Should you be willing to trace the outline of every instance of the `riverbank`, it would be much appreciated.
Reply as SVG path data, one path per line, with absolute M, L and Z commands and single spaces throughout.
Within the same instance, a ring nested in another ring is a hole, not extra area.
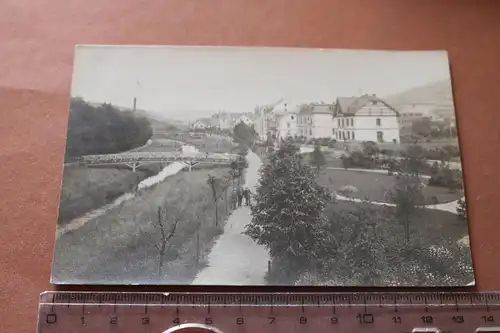
M 133 191 L 141 181 L 153 176 L 161 171 L 161 167 L 158 163 L 157 165 L 151 165 L 135 172 L 127 168 L 89 168 L 82 166 L 65 166 L 63 173 L 58 221 L 59 226 L 65 225 L 72 220 L 89 212 L 111 203 L 124 194 Z
M 227 200 L 219 200 L 217 207 L 219 224 L 215 225 L 215 207 L 212 197 L 211 189 L 206 182 L 209 174 L 219 178 L 228 174 L 228 168 L 218 168 L 179 173 L 170 177 L 165 181 L 143 190 L 138 195 L 127 200 L 98 217 L 90 220 L 77 229 L 68 231 L 57 239 L 53 268 L 53 282 L 75 284 L 107 284 L 111 283 L 130 284 L 142 283 L 161 284 L 185 284 L 190 282 L 198 271 L 205 266 L 204 254 L 211 249 L 217 236 L 221 233 L 230 210 Z M 158 275 L 159 255 L 155 246 L 161 241 L 157 221 L 159 207 L 164 211 L 164 224 L 167 233 L 172 226 L 173 220 L 178 218 L 179 222 L 171 241 L 170 250 L 165 254 L 163 272 Z

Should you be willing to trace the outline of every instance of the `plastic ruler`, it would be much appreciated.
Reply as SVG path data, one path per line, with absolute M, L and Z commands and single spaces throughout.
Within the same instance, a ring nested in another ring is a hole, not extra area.
M 174 332 L 182 333 L 225 332 L 289 333 L 293 332 L 386 333 L 462 333 L 500 332 L 500 293 L 418 292 L 383 293 L 173 293 L 45 292 L 40 297 L 37 333 L 81 333 L 85 332 L 108 333 L 151 333 Z

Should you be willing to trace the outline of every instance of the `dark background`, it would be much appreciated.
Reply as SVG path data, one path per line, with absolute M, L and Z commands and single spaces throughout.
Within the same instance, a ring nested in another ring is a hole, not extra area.
M 470 231 L 476 274 L 477 289 L 482 291 L 500 289 L 500 245 L 498 241 L 500 217 L 500 42 L 500 1 L 491 0 L 170 0 L 102 1 L 94 0 L 3 0 L 0 6 L 0 282 L 0 332 L 34 332 L 39 292 L 51 289 L 49 278 L 64 150 L 74 44 L 178 44 L 201 45 L 293 46 L 308 47 L 417 50 L 448 49 L 451 64 L 470 218 Z

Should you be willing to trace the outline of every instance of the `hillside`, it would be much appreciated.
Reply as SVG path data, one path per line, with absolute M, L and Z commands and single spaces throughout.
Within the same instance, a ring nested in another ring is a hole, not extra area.
M 188 126 L 184 122 L 173 119 L 170 119 L 160 114 L 155 112 L 151 112 L 143 109 L 136 109 L 135 112 L 136 115 L 141 116 L 145 118 L 150 122 L 153 129 L 159 128 L 163 129 L 169 126 L 174 126 L 180 129 L 186 129 Z M 112 105 L 122 111 L 132 111 L 132 108 L 128 107 L 125 107 L 117 105 Z M 103 104 L 96 102 L 89 102 L 90 105 L 97 106 Z
M 453 116 L 454 112 L 452 88 L 451 85 L 451 81 L 446 80 L 444 81 L 439 81 L 425 86 L 417 87 L 395 95 L 385 97 L 384 100 L 399 111 L 403 113 L 412 111 L 416 106 L 420 106 L 418 110 L 431 114 L 439 114 L 443 116 Z

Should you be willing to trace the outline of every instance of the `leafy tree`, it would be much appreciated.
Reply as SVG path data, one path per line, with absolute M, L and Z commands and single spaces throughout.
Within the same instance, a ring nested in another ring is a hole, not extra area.
M 133 112 L 127 111 L 122 111 L 108 103 L 97 106 L 92 105 L 80 98 L 72 98 L 70 105 L 66 151 L 66 159 L 87 155 L 96 154 L 108 154 L 126 151 L 144 145 L 152 137 L 152 130 L 151 125 L 147 119 L 136 116 Z
M 248 146 L 252 146 L 254 142 L 258 140 L 258 135 L 253 127 L 249 126 L 245 123 L 241 122 L 235 126 L 234 131 L 234 135 L 237 141 Z
M 428 137 L 431 136 L 432 126 L 431 122 L 429 118 L 424 118 L 419 120 L 415 120 L 412 124 L 412 133 L 416 135 L 424 137 Z
M 245 156 L 246 156 L 246 151 L 248 150 L 241 150 L 238 154 L 236 160 L 232 161 L 230 165 L 230 174 L 233 178 L 238 180 L 238 186 L 240 186 L 240 184 L 243 174 L 244 169 L 248 168 L 248 163 Z
M 323 264 L 313 275 L 307 274 L 299 279 L 297 284 L 307 284 L 315 280 L 320 284 L 329 280 L 329 285 L 369 285 L 380 284 L 387 265 L 383 264 L 386 259 L 387 241 L 394 238 L 387 226 L 390 225 L 385 209 L 368 203 L 355 204 L 348 210 L 338 209 L 335 204 L 330 206 L 327 214 L 329 221 L 326 228 L 329 235 L 327 239 L 329 252 L 322 260 Z
M 326 160 L 324 155 L 319 145 L 316 145 L 311 155 L 311 160 L 312 164 L 316 167 L 317 174 L 319 174 L 321 167 L 325 165 L 326 164 Z
M 418 175 L 406 173 L 401 173 L 396 176 L 396 183 L 393 188 L 387 194 L 388 198 L 396 205 L 395 214 L 395 218 L 404 225 L 405 233 L 405 238 L 408 243 L 410 240 L 410 228 L 415 216 L 419 215 L 424 204 L 425 200 L 420 179 Z
M 466 221 L 467 219 L 467 207 L 466 202 L 464 198 L 462 198 L 458 200 L 457 210 L 457 214 L 458 218 L 462 221 Z
M 400 164 L 400 167 L 403 172 L 408 173 L 414 176 L 418 176 L 424 172 L 429 167 L 426 160 L 425 151 L 421 146 L 417 145 L 413 145 L 409 147 L 408 146 L 407 150 L 401 153 L 402 157 L 403 157 Z
M 314 174 L 309 166 L 303 162 L 299 149 L 291 140 L 286 140 L 279 149 L 270 155 L 270 162 L 261 169 L 261 177 L 256 191 L 255 204 L 251 207 L 252 213 L 252 222 L 247 225 L 245 233 L 258 243 L 267 247 L 273 260 L 284 263 L 285 270 L 283 274 L 291 276 L 319 262 L 328 253 L 325 228 L 327 221 L 323 214 L 326 202 L 330 199 L 330 195 L 325 188 L 316 183 Z

